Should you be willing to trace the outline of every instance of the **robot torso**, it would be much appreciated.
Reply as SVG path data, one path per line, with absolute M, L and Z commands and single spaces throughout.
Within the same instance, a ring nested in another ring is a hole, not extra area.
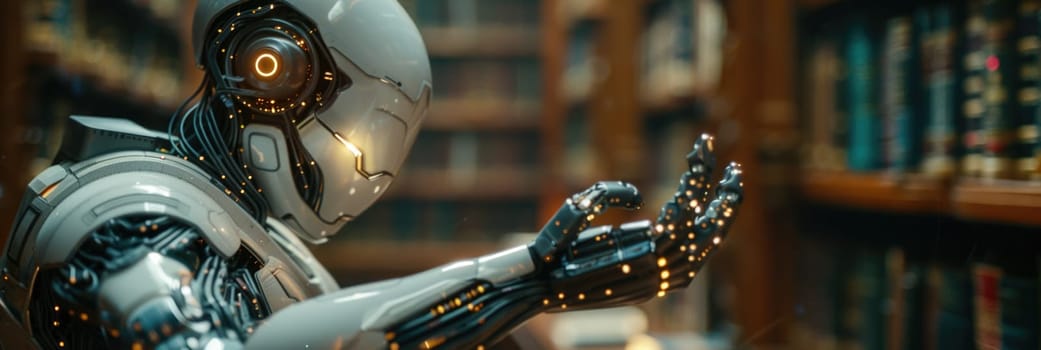
M 126 218 L 145 217 L 153 221 L 139 221 L 141 227 L 130 227 L 144 235 L 159 228 L 159 222 L 176 222 L 192 229 L 220 258 L 236 261 L 248 275 L 241 284 L 248 294 L 258 296 L 252 303 L 261 303 L 265 314 L 273 313 L 291 304 L 337 289 L 336 283 L 296 236 L 277 220 L 268 218 L 267 229 L 250 216 L 202 170 L 184 159 L 140 146 L 162 144 L 161 140 L 131 122 L 109 119 L 76 117 L 71 121 L 87 141 L 77 147 L 85 152 L 111 146 L 114 140 L 129 140 L 112 152 L 105 152 L 77 162 L 64 162 L 50 167 L 31 181 L 1 260 L 0 303 L 8 310 L 0 313 L 0 327 L 6 334 L 15 324 L 30 330 L 33 298 L 52 285 L 40 278 L 41 273 L 60 268 L 68 263 L 92 237 L 98 228 Z M 116 299 L 149 298 L 130 291 Z M 64 148 L 69 147 L 70 137 L 66 136 Z

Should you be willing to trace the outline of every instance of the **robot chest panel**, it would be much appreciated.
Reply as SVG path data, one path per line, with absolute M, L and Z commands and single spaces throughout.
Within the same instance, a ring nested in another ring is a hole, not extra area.
M 256 272 L 256 279 L 272 311 L 277 311 L 294 303 L 338 289 L 336 283 L 324 267 L 320 265 L 307 248 L 295 240 L 288 239 L 275 229 L 270 234 L 280 251 L 276 254 L 268 254 L 262 257 L 265 262 L 262 268 Z

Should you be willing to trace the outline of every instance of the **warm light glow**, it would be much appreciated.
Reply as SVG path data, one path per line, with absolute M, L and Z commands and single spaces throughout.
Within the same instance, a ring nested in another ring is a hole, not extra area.
M 352 153 L 355 159 L 355 170 L 370 181 L 382 176 L 389 176 L 389 173 L 385 172 L 370 173 L 364 170 L 363 151 L 338 133 L 333 132 L 333 135 L 340 143 L 344 145 L 347 150 Z M 375 192 L 379 193 L 379 188 Z
M 264 53 L 259 55 L 255 61 L 255 70 L 258 75 L 264 78 L 269 78 L 277 74 L 279 70 L 279 61 L 277 57 L 270 53 Z

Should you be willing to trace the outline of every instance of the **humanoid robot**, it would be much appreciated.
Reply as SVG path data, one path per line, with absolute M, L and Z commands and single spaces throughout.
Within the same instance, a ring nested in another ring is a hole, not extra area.
M 704 134 L 696 140 L 674 199 L 665 204 L 656 220 L 601 227 L 589 226 L 596 216 L 609 208 L 638 209 L 641 196 L 631 184 L 604 181 L 568 198 L 532 243 L 397 279 L 340 289 L 303 243 L 321 243 L 370 206 L 391 185 L 424 119 L 431 94 L 430 66 L 419 31 L 395 0 L 216 0 L 199 2 L 194 21 L 195 55 L 206 76 L 198 91 L 178 111 L 167 132 L 150 131 L 122 119 L 73 117 L 54 165 L 32 179 L 0 262 L 0 343 L 4 349 L 42 348 L 221 349 L 225 348 L 446 349 L 481 349 L 495 343 L 535 314 L 635 304 L 686 286 L 723 239 L 742 199 L 741 168 L 729 165 L 711 197 L 709 179 L 714 163 L 712 138 Z

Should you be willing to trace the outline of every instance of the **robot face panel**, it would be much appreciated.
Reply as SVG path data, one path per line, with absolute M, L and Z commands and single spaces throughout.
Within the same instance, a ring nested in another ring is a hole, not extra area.
M 224 64 L 236 86 L 253 94 L 239 97 L 254 111 L 292 119 L 297 131 L 283 133 L 286 138 L 294 138 L 321 172 L 319 183 L 311 183 L 311 188 L 320 188 L 318 200 L 312 201 L 290 192 L 271 190 L 276 182 L 285 183 L 292 166 L 280 167 L 278 172 L 261 172 L 257 174 L 266 189 L 263 194 L 271 204 L 272 215 L 289 221 L 305 239 L 315 242 L 338 231 L 344 223 L 359 215 L 384 193 L 402 165 L 414 141 L 426 112 L 431 94 L 431 76 L 429 60 L 418 29 L 396 0 L 284 0 L 250 1 L 214 0 L 197 8 L 194 32 L 202 36 L 226 34 L 236 27 L 217 18 L 245 19 L 256 10 L 261 15 L 269 6 L 275 16 L 279 7 L 288 7 L 295 16 L 304 18 L 309 25 L 292 27 L 279 24 L 278 18 L 257 18 L 263 25 L 240 26 L 241 46 L 228 39 L 229 64 Z M 220 49 L 212 49 L 196 38 L 196 55 L 202 65 L 213 65 L 211 55 L 221 56 Z M 308 112 L 288 115 L 296 109 Z
M 316 122 L 310 123 L 301 128 L 301 136 L 307 149 L 322 167 L 324 195 L 318 213 L 324 220 L 332 221 L 345 217 L 354 217 L 360 214 L 385 191 L 404 161 L 414 141 L 420 124 L 425 115 L 430 95 L 429 87 L 425 88 L 419 101 L 413 101 L 391 81 L 369 77 L 362 80 L 355 80 L 351 88 L 342 92 L 334 103 L 316 115 Z M 344 56 L 334 52 L 338 65 L 350 75 L 357 76 L 357 68 L 345 60 Z

